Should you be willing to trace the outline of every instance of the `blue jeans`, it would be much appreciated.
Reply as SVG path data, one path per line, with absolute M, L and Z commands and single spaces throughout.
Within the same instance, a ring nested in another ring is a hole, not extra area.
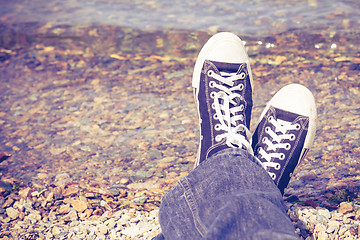
M 159 219 L 162 231 L 155 239 L 181 239 L 185 240 L 204 239 L 293 239 L 300 239 L 295 232 L 294 227 L 286 213 L 286 208 L 281 194 L 274 182 L 262 167 L 257 163 L 253 157 L 244 150 L 232 148 L 220 151 L 195 168 L 189 175 L 181 179 L 177 185 L 166 193 L 160 206 Z

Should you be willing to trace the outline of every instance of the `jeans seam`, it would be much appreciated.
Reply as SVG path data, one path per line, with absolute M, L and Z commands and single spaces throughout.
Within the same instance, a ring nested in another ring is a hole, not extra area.
M 198 215 L 198 210 L 196 206 L 196 201 L 195 203 L 194 197 L 192 193 L 190 185 L 188 181 L 185 176 L 185 178 L 181 179 L 180 182 L 179 182 L 184 189 L 184 192 L 185 198 L 191 212 L 194 222 L 195 227 L 201 236 L 203 237 L 205 236 L 207 232 L 206 228 L 201 222 Z

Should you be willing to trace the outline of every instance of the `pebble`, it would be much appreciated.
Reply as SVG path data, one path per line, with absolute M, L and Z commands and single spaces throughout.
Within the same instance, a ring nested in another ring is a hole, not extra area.
M 126 185 L 129 183 L 129 179 L 127 178 L 121 178 L 120 181 L 121 184 Z
M 316 207 L 318 208 L 302 206 L 295 204 L 290 206 L 288 213 L 292 221 L 296 228 L 296 232 L 300 233 L 301 239 L 305 240 L 312 239 L 330 240 L 333 239 L 358 239 L 360 238 L 358 230 L 360 227 L 360 222 L 355 219 L 356 214 L 350 202 L 342 202 L 337 210 L 330 211 L 325 208 Z M 351 214 L 351 218 L 346 216 Z
M 148 200 L 147 199 L 146 197 L 140 197 L 133 199 L 134 202 L 139 203 L 144 203 Z
M 339 209 L 338 207 L 338 212 L 342 214 L 349 213 L 347 212 L 351 212 L 353 211 L 353 207 L 350 203 L 344 202 L 342 204 L 341 202 Z
M 29 198 L 31 190 L 27 189 L 21 192 L 20 199 L 10 194 L 3 203 L 6 207 L 6 215 L 2 217 L 3 228 L 8 230 L 7 236 L 16 239 L 30 232 L 34 232 L 44 239 L 151 239 L 161 232 L 158 217 L 159 210 L 144 211 L 135 207 L 122 209 L 106 209 L 110 202 L 114 202 L 116 197 L 108 194 L 109 191 L 96 190 L 97 194 L 89 194 L 78 192 L 73 195 L 62 196 L 56 201 L 52 190 L 43 190 Z M 338 239 L 357 239 L 360 231 L 360 223 L 357 217 L 359 213 L 355 212 L 353 205 L 347 202 L 342 202 L 337 209 L 331 211 L 321 207 L 302 206 L 295 203 L 289 206 L 288 213 L 301 239 L 321 239 L 325 240 Z M 130 197 L 130 204 L 147 204 L 148 197 L 143 195 L 144 191 L 138 191 Z M 35 204 L 45 202 L 53 204 Z
M 19 196 L 23 199 L 26 199 L 30 194 L 31 190 L 32 189 L 28 187 L 20 190 L 19 189 L 19 194 L 18 192 Z
M 65 187 L 66 184 L 71 183 L 71 179 L 69 175 L 70 174 L 64 173 L 60 173 L 62 174 L 58 174 L 55 178 L 54 184 L 60 187 Z
M 86 210 L 88 206 L 86 200 L 82 199 L 83 200 L 77 199 L 79 200 L 72 200 L 71 203 L 72 207 L 78 212 L 82 212 Z
M 328 227 L 326 232 L 329 233 L 333 233 L 335 232 L 336 234 L 340 226 L 340 223 L 337 221 L 333 220 L 328 222 Z
M 78 186 L 74 185 L 71 185 L 69 186 L 63 190 L 63 191 L 62 195 L 65 196 L 65 197 L 74 195 L 78 193 L 79 191 L 79 190 Z
M 6 207 L 6 212 L 9 218 L 10 217 L 11 219 L 15 219 L 19 217 L 19 211 L 15 209 L 12 207 L 8 207 L 7 209 Z

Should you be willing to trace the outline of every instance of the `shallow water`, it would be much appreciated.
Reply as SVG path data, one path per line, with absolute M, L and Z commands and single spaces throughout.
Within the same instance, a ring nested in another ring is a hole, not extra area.
M 237 32 L 241 35 L 246 35 L 260 37 L 276 34 L 296 28 L 314 32 L 324 28 L 335 31 L 341 31 L 349 29 L 356 29 L 360 20 L 358 12 L 360 8 L 359 2 L 354 0 L 343 0 L 339 1 L 325 0 L 294 0 L 286 1 L 282 0 L 230 1 L 207 0 L 203 1 L 163 0 L 154 1 L 146 0 L 123 0 L 119 1 L 111 0 L 57 0 L 53 1 L 35 0 L 10 1 L 2 0 L 1 4 L 0 15 L 4 21 L 22 23 L 40 22 L 44 23 L 51 22 L 59 25 L 66 24 L 87 24 L 92 23 L 153 30 L 165 29 L 169 28 L 206 31 L 210 29 L 214 30 L 218 29 Z

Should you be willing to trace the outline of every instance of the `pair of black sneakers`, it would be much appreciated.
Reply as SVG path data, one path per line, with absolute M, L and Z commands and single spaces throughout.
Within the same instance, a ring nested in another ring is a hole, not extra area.
M 315 136 L 317 116 L 315 101 L 311 92 L 304 86 L 297 84 L 291 84 L 284 87 L 271 99 L 261 114 L 259 122 L 253 135 L 249 131 L 251 118 L 253 87 L 253 82 L 250 64 L 245 48 L 240 38 L 231 33 L 225 32 L 216 34 L 208 40 L 200 52 L 195 65 L 192 83 L 199 115 L 200 131 L 200 143 L 197 160 L 195 166 L 199 165 L 216 152 L 228 148 L 242 148 L 254 156 L 263 166 L 283 194 L 292 174 L 298 164 L 305 156 L 312 144 Z

